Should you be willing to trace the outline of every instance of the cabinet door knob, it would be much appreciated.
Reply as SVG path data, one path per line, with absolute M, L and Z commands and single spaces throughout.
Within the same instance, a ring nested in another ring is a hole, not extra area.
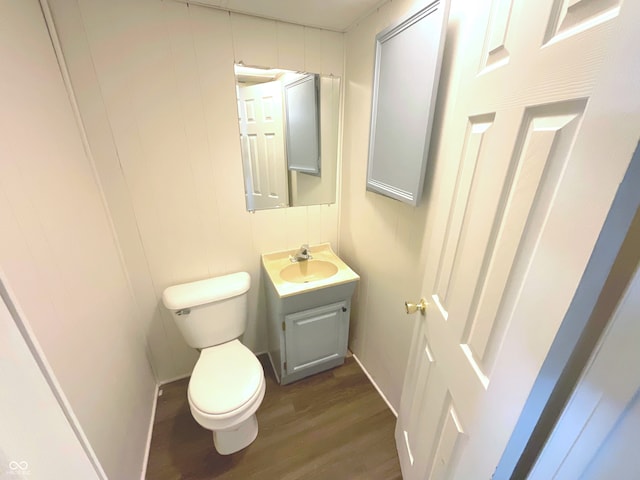
M 421 298 L 419 302 L 417 303 L 413 303 L 405 302 L 405 305 L 406 313 L 409 314 L 415 313 L 417 311 L 424 315 L 426 311 L 428 304 L 424 298 Z

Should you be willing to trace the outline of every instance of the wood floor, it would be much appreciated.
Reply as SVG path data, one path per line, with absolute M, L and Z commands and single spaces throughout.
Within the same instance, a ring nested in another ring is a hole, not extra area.
M 267 381 L 265 398 L 257 413 L 259 428 L 258 438 L 245 450 L 229 456 L 218 455 L 213 446 L 211 432 L 200 427 L 191 416 L 186 397 L 188 378 L 162 386 L 163 393 L 158 400 L 146 478 L 150 480 L 198 479 L 327 480 L 385 480 L 402 479 L 394 441 L 395 418 L 353 358 L 347 358 L 345 365 L 286 386 L 277 385 L 267 357 L 261 357 Z

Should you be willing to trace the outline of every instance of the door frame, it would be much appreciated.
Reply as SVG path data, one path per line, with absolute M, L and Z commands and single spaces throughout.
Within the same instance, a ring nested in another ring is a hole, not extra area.
M 630 164 L 617 192 L 580 283 L 547 355 L 494 474 L 494 479 L 511 478 L 525 478 L 535 463 L 580 378 L 609 322 L 613 311 L 635 269 L 637 263 L 628 260 L 640 257 L 640 244 L 637 239 L 640 223 L 640 143 L 638 143 Z
M 96 473 L 96 477 L 102 480 L 109 480 L 97 456 L 83 430 L 54 374 L 53 370 L 46 358 L 39 344 L 35 335 L 27 321 L 9 285 L 8 280 L 4 273 L 0 268 L 0 300 L 9 313 L 18 330 L 52 393 L 69 425 L 86 456 Z

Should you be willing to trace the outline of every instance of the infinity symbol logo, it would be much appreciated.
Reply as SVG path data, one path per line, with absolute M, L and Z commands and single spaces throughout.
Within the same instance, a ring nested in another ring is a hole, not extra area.
M 22 470 L 23 471 L 28 469 L 28 463 L 25 461 L 18 462 L 16 461 L 13 461 L 9 462 L 9 468 L 14 471 L 18 470 Z

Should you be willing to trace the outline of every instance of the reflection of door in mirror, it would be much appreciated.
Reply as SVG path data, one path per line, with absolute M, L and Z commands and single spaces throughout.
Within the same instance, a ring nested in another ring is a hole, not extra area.
M 246 184 L 247 206 L 248 210 L 283 207 L 288 206 L 288 185 L 286 175 L 286 162 L 283 126 L 282 85 L 277 81 L 238 87 L 240 134 Z

